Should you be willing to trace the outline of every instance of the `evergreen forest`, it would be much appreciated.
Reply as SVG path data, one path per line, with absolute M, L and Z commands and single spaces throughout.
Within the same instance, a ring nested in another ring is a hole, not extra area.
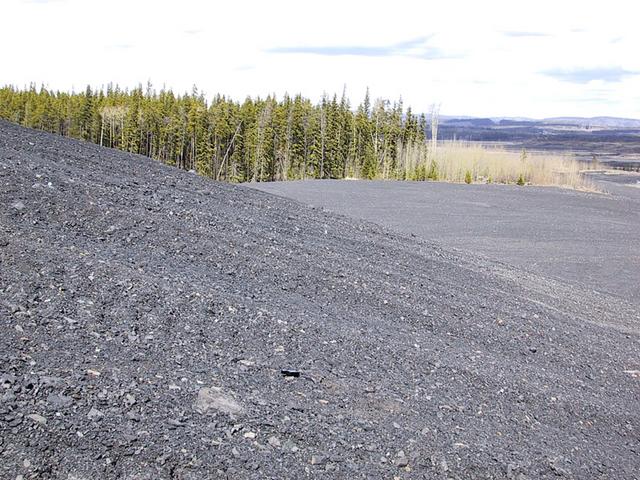
M 79 93 L 60 92 L 33 85 L 23 90 L 9 85 L 0 89 L 0 117 L 21 125 L 147 156 L 168 164 L 218 180 L 234 182 L 254 182 L 299 179 L 332 179 L 349 178 L 416 179 L 437 178 L 437 163 L 429 157 L 429 146 L 425 137 L 428 122 L 424 114 L 416 115 L 399 100 L 394 102 L 381 99 L 372 101 L 368 89 L 361 103 L 354 108 L 344 93 L 339 97 L 324 94 L 317 104 L 302 95 L 245 99 L 240 102 L 221 95 L 209 99 L 195 87 L 188 93 L 178 95 L 167 89 L 155 90 L 150 84 L 129 90 L 113 85 L 97 90 L 90 87 Z

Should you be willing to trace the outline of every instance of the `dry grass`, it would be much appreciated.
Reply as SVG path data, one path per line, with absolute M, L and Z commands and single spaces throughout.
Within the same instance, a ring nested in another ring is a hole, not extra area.
M 437 180 L 462 183 L 469 180 L 469 171 L 473 183 L 503 183 L 510 184 L 521 183 L 545 186 L 555 186 L 587 191 L 600 191 L 590 179 L 582 173 L 586 170 L 597 169 L 598 165 L 581 163 L 571 157 L 537 153 L 513 152 L 497 148 L 490 148 L 475 144 L 449 141 L 440 143 L 435 154 L 429 160 L 435 160 L 437 165 Z

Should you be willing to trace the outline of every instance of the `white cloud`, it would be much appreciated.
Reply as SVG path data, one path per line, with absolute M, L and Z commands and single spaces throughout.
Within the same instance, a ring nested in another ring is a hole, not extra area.
M 302 93 L 317 100 L 323 91 L 340 93 L 345 83 L 354 103 L 359 102 L 368 85 L 373 95 L 395 99 L 402 94 L 405 104 L 424 112 L 432 102 L 442 102 L 442 113 L 495 116 L 614 115 L 640 117 L 636 91 L 640 91 L 640 75 L 622 75 L 614 81 L 571 81 L 598 73 L 610 80 L 616 72 L 640 72 L 640 57 L 635 53 L 640 40 L 632 1 L 610 0 L 605 7 L 599 1 L 557 1 L 517 2 L 490 0 L 481 2 L 361 1 L 328 0 L 321 2 L 239 0 L 234 2 L 123 0 L 4 0 L 0 41 L 4 46 L 0 83 L 24 85 L 34 81 L 58 89 L 83 89 L 86 84 L 100 86 L 112 81 L 128 87 L 151 80 L 158 86 L 166 85 L 178 91 L 189 91 L 194 83 L 209 94 L 222 93 L 240 99 L 248 95 Z

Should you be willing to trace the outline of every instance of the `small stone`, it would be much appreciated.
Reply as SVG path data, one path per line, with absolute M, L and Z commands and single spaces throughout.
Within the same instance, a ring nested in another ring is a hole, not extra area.
M 255 432 L 252 432 L 248 431 L 250 432 L 245 432 L 243 436 L 248 439 L 255 439 L 257 435 Z
M 218 387 L 200 388 L 194 407 L 199 414 L 206 414 L 211 411 L 217 411 L 232 415 L 242 413 L 245 409 L 230 395 L 223 393 L 221 388 Z
M 3 374 L 0 378 L 0 386 L 1 386 L 6 389 L 10 388 L 14 383 L 15 383 L 16 379 L 15 375 L 9 374 Z
M 267 441 L 269 445 L 275 448 L 279 448 L 281 445 L 281 443 L 279 439 L 278 438 L 274 436 L 270 436 Z
M 396 454 L 396 458 L 394 460 L 394 464 L 399 468 L 403 468 L 407 466 L 409 462 L 408 458 L 406 457 L 404 452 L 400 451 Z
M 124 402 L 126 407 L 130 407 L 134 405 L 136 402 L 135 396 L 131 394 L 126 394 Z
M 555 457 L 548 460 L 550 467 L 557 476 L 570 476 L 571 472 L 567 469 L 563 467 L 567 460 L 561 456 L 559 457 Z
M 166 422 L 169 426 L 174 428 L 178 427 L 182 427 L 185 426 L 185 423 L 184 423 L 179 420 L 175 419 L 171 418 L 173 419 L 168 419 Z
M 326 457 L 321 455 L 313 455 L 311 458 L 310 463 L 313 465 L 322 465 L 326 463 Z
M 291 440 L 287 440 L 284 444 L 283 447 L 284 449 L 289 451 L 293 453 L 297 452 L 299 449 Z
M 48 395 L 47 400 L 48 404 L 55 409 L 59 409 L 68 407 L 74 402 L 73 398 L 60 394 L 55 394 L 53 393 Z
M 88 418 L 95 421 L 101 418 L 101 417 L 105 415 L 99 410 L 94 407 L 92 407 L 88 414 L 87 413 Z
M 132 411 L 131 411 L 126 414 L 126 416 L 127 418 L 135 422 L 139 422 L 141 419 L 140 415 Z
M 63 385 L 63 379 L 59 377 L 51 376 L 41 376 L 40 378 L 40 382 L 43 386 L 52 387 L 58 387 Z
M 13 202 L 12 206 L 15 210 L 22 211 L 25 207 L 24 203 L 22 201 L 18 201 L 14 203 Z
M 47 421 L 46 418 L 41 415 L 37 414 L 30 414 L 26 417 L 34 421 L 43 425 L 46 425 Z
M 9 427 L 13 428 L 18 426 L 22 424 L 23 420 L 23 418 L 19 416 L 17 416 L 7 421 L 7 423 Z
M 16 397 L 14 393 L 10 391 L 7 391 L 7 392 L 0 396 L 0 402 L 11 403 L 11 402 L 15 401 Z M 2 438 L 1 436 L 0 439 Z

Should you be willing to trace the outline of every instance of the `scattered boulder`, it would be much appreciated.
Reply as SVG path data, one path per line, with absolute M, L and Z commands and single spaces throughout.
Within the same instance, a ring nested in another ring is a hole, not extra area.
M 287 440 L 283 445 L 283 448 L 287 451 L 291 452 L 292 453 L 296 453 L 298 450 L 299 452 L 299 447 L 292 441 L 291 440 Z
M 136 403 L 136 399 L 134 395 L 132 394 L 126 394 L 125 396 L 124 403 L 126 407 L 131 407 Z
M 0 378 L 0 386 L 5 389 L 8 389 L 15 383 L 16 379 L 15 375 L 9 374 L 3 374 Z
M 34 421 L 43 425 L 46 425 L 47 421 L 47 420 L 44 416 L 37 414 L 30 414 L 26 417 Z
M 103 412 L 102 412 L 94 407 L 92 407 L 90 411 L 89 411 L 87 415 L 89 419 L 94 421 L 98 420 L 103 416 L 104 416 Z
M 53 393 L 48 395 L 47 402 L 52 408 L 56 409 L 60 409 L 68 407 L 73 404 L 74 400 L 70 397 L 62 394 L 57 394 Z
M 394 464 L 399 468 L 403 468 L 407 466 L 408 466 L 409 461 L 404 452 L 404 451 L 400 450 L 402 451 L 397 452 L 396 457 L 394 460 Z
M 206 414 L 210 412 L 220 412 L 232 415 L 241 414 L 245 409 L 230 395 L 223 392 L 221 388 L 217 387 L 204 387 L 199 390 L 194 407 L 197 412 L 201 414 Z
M 281 446 L 281 442 L 280 441 L 277 437 L 273 436 L 270 436 L 267 441 L 270 446 L 274 448 L 278 448 Z

